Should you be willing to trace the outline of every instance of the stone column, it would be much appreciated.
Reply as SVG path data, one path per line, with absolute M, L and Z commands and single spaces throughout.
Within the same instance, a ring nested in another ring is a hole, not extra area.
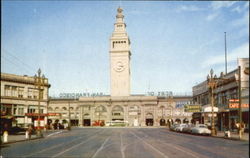
M 145 105 L 141 103 L 141 107 L 140 105 L 141 109 L 141 126 L 146 126 L 145 121 Z
M 83 126 L 83 106 L 79 106 L 80 113 L 79 114 L 79 126 Z

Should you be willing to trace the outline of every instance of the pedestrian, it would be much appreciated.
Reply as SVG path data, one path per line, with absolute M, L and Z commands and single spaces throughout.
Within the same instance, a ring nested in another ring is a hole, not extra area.
M 244 133 L 245 125 L 243 121 L 241 124 L 241 129 L 242 133 Z
M 31 125 L 29 125 L 28 130 L 28 139 L 31 139 L 31 134 L 32 136 L 33 129 Z

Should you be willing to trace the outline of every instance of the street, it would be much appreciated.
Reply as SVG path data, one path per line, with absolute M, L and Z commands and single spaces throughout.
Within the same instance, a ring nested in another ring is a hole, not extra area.
M 179 133 L 169 131 L 167 128 L 74 128 L 70 131 L 66 131 L 40 139 L 10 144 L 1 147 L 1 156 L 6 157 L 83 157 L 96 158 L 100 157 L 115 158 L 159 158 L 163 157 L 168 158 L 212 158 L 249 158 L 249 142 L 245 141 L 240 141 L 230 140 L 206 136 L 201 136 Z

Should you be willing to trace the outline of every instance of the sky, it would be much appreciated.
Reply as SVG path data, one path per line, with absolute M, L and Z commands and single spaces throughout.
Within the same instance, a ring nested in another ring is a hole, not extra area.
M 237 58 L 249 58 L 249 2 L 244 1 L 122 1 L 25 1 L 14 1 L 2 0 L 1 72 L 20 75 L 34 76 L 40 67 L 43 74 L 48 78 L 51 85 L 49 96 L 57 96 L 61 93 L 67 93 L 102 92 L 110 95 L 110 86 L 109 39 L 114 29 L 115 18 L 119 5 L 123 10 L 124 18 L 131 43 L 131 94 L 144 94 L 150 91 L 171 91 L 175 94 L 191 94 L 193 86 L 205 80 L 211 68 L 218 74 L 225 70 L 225 31 L 227 38 L 227 48 L 228 72 L 237 68 Z

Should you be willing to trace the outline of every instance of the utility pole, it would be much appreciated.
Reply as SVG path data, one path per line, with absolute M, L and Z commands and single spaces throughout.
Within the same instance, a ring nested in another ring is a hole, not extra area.
M 239 139 L 243 138 L 242 137 L 242 127 L 241 129 L 242 123 L 242 117 L 241 102 L 242 102 L 241 97 L 241 66 L 238 66 L 238 75 L 239 73 L 238 78 L 238 84 L 239 88 L 238 89 L 239 93 L 238 91 L 239 97 L 238 95 L 239 99 Z
M 225 36 L 225 74 L 227 74 L 227 49 L 226 36 L 226 32 L 224 32 Z

